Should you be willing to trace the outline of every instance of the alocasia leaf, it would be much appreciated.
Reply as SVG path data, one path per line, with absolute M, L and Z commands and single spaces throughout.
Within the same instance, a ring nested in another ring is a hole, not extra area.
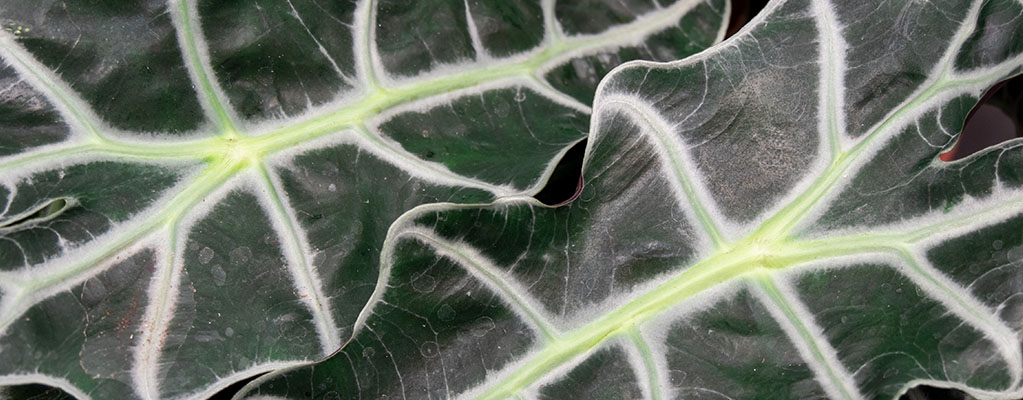
M 385 244 L 381 279 L 351 341 L 327 362 L 264 376 L 248 386 L 247 395 L 339 398 L 638 398 L 727 399 L 750 398 L 895 398 L 917 384 L 960 388 L 979 398 L 1015 399 L 1021 397 L 1023 306 L 1023 150 L 1017 139 L 955 162 L 945 163 L 937 156 L 952 145 L 970 108 L 989 85 L 1020 72 L 1023 61 L 1023 5 L 1013 0 L 885 1 L 776 0 L 737 35 L 702 53 L 674 63 L 633 62 L 609 74 L 597 92 L 581 195 L 569 205 L 552 209 L 525 197 L 503 199 L 488 205 L 433 204 L 415 208 L 395 223 Z
M 380 253 L 389 225 L 405 211 L 428 202 L 480 202 L 537 192 L 559 156 L 586 134 L 593 91 L 602 75 L 629 59 L 675 60 L 720 41 L 729 7 L 725 0 L 569 2 L 541 1 L 317 1 L 303 0 L 95 2 L 95 0 L 0 3 L 0 211 L 0 385 L 39 383 L 55 386 L 79 398 L 202 398 L 250 375 L 324 358 L 341 347 L 376 286 Z

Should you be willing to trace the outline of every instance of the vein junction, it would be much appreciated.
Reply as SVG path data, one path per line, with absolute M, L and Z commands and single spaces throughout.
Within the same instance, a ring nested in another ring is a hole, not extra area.
M 371 85 L 359 99 L 336 111 L 258 136 L 238 131 L 222 108 L 217 109 L 220 130 L 213 138 L 174 144 L 138 144 L 96 137 L 72 147 L 0 161 L 0 171 L 56 160 L 74 154 L 105 154 L 139 159 L 176 160 L 205 160 L 208 168 L 188 189 L 172 199 L 164 209 L 100 255 L 70 269 L 30 282 L 22 282 L 20 293 L 29 293 L 90 271 L 99 263 L 148 233 L 175 221 L 197 202 L 241 171 L 253 168 L 264 168 L 263 162 L 270 155 L 316 138 L 346 130 L 357 132 L 372 118 L 399 105 L 505 79 L 533 79 L 545 67 L 569 54 L 610 45 L 620 40 L 621 32 L 608 33 L 584 38 L 563 38 L 528 58 L 434 78 L 428 81 L 391 87 Z M 789 236 L 792 227 L 830 189 L 860 151 L 860 146 L 851 153 L 841 153 L 808 196 L 779 213 L 779 218 L 768 221 L 764 228 L 736 243 L 722 243 L 715 255 L 699 263 L 654 289 L 637 297 L 623 306 L 574 331 L 555 336 L 516 371 L 483 394 L 486 399 L 512 396 L 554 368 L 588 351 L 611 337 L 636 336 L 637 327 L 686 299 L 732 280 L 760 281 L 765 273 L 820 260 L 856 254 L 881 253 L 903 256 L 913 244 L 937 230 L 917 229 L 909 232 L 859 235 L 812 241 L 796 241 Z M 922 92 L 919 103 L 926 102 L 942 91 L 975 82 L 938 81 L 932 88 Z M 16 308 L 0 310 L 0 332 L 23 311 L 25 304 Z M 217 99 L 216 89 L 208 85 L 201 85 L 207 99 Z M 23 303 L 17 295 L 14 303 Z M 907 106 L 920 106 L 912 101 Z
M 524 85 L 544 81 L 541 75 L 549 68 L 572 58 L 629 45 L 649 35 L 673 27 L 698 1 L 685 1 L 596 35 L 569 37 L 554 35 L 533 52 L 503 60 L 494 59 L 447 75 L 439 75 L 417 82 L 383 86 L 373 77 L 379 75 L 367 54 L 360 55 L 370 79 L 360 95 L 335 109 L 266 133 L 248 132 L 238 123 L 217 85 L 206 54 L 198 50 L 203 44 L 193 1 L 171 2 L 171 12 L 187 66 L 215 131 L 208 134 L 209 138 L 171 143 L 140 143 L 112 137 L 98 129 L 72 129 L 72 139 L 62 144 L 0 160 L 0 171 L 30 171 L 65 162 L 71 155 L 93 159 L 128 159 L 203 163 L 206 169 L 179 192 L 157 203 L 150 215 L 131 222 L 117 233 L 102 237 L 71 259 L 0 274 L 5 294 L 0 309 L 0 332 L 4 331 L 31 306 L 103 270 L 118 253 L 158 233 L 178 231 L 183 216 L 217 189 L 222 187 L 243 171 L 262 171 L 270 155 L 321 137 L 338 133 L 356 136 L 377 134 L 366 129 L 372 119 L 397 106 L 426 99 L 439 105 L 447 103 L 454 92 L 487 84 L 502 86 Z M 14 63 L 23 71 L 42 71 L 39 80 L 59 79 L 12 40 L 0 40 L 0 50 L 5 51 L 7 61 Z M 67 86 L 50 85 L 42 89 L 58 108 L 88 110 L 88 105 Z M 91 113 L 68 113 L 63 114 L 71 125 L 103 127 L 101 120 Z M 556 102 L 579 109 L 579 103 L 563 94 L 548 93 L 545 85 L 540 92 Z M 379 153 L 395 152 L 380 141 L 356 139 L 356 145 L 373 147 Z M 473 181 L 475 185 L 501 196 L 510 194 L 507 188 Z M 147 313 L 147 321 L 166 325 L 167 316 L 155 311 Z M 437 167 L 427 166 L 416 172 L 429 178 L 436 176 Z M 155 366 L 158 356 L 141 351 L 142 358 Z M 341 338 L 320 338 L 331 351 L 338 347 L 329 344 Z M 370 38 L 373 24 L 367 19 L 365 32 L 356 32 Z M 360 9 L 367 16 L 372 14 L 365 1 Z M 426 162 L 410 159 L 414 167 L 424 167 Z M 146 385 L 147 390 L 157 393 L 158 387 Z M 334 327 L 324 327 L 327 337 Z M 157 292 L 165 293 L 169 288 L 157 288 Z M 162 265 L 162 269 L 172 269 L 174 265 Z M 137 381 L 153 380 L 147 375 Z M 446 175 L 445 184 L 453 181 Z M 157 329 L 150 333 L 162 335 Z
M 771 292 L 778 291 L 771 279 L 776 271 L 814 264 L 820 266 L 851 255 L 879 255 L 894 259 L 899 270 L 915 282 L 926 282 L 932 298 L 994 343 L 1010 369 L 1012 391 L 1021 382 L 1021 350 L 1013 332 L 992 310 L 972 297 L 969 291 L 946 278 L 932 268 L 919 268 L 926 263 L 915 250 L 925 247 L 921 242 L 949 230 L 983 226 L 1023 212 L 1023 204 L 1004 201 L 1000 204 L 987 204 L 978 211 L 945 218 L 939 222 L 920 222 L 906 229 L 805 240 L 793 236 L 792 231 L 840 185 L 843 178 L 877 146 L 925 111 L 958 93 L 978 92 L 1014 70 L 1023 57 L 1018 57 L 986 70 L 980 76 L 952 71 L 951 57 L 947 56 L 932 79 L 888 116 L 854 147 L 843 151 L 837 134 L 844 124 L 839 113 L 831 113 L 821 128 L 829 133 L 832 161 L 807 189 L 743 239 L 729 243 L 721 238 L 713 224 L 704 223 L 707 207 L 693 189 L 685 190 L 682 197 L 705 232 L 715 240 L 715 254 L 607 314 L 551 341 L 526 357 L 527 361 L 486 389 L 480 398 L 495 399 L 512 397 L 556 368 L 586 354 L 610 338 L 629 337 L 644 323 L 688 299 L 729 282 L 739 282 Z M 832 356 L 824 357 L 819 347 L 814 354 L 803 354 L 804 359 L 818 364 L 818 379 L 835 398 L 860 398 L 852 378 Z M 659 134 L 658 126 L 642 107 L 616 106 L 634 109 L 638 120 Z M 971 31 L 967 23 L 947 51 L 954 55 Z M 813 349 L 827 338 L 813 338 L 803 326 L 804 340 Z M 610 95 L 607 99 L 627 105 L 631 101 L 625 96 Z M 833 98 L 825 98 L 821 108 L 835 108 Z M 682 158 L 669 154 L 662 162 L 675 163 Z M 684 173 L 678 173 L 683 188 L 689 186 Z M 962 299 L 948 300 L 953 297 L 933 293 L 954 294 Z M 661 144 L 669 152 L 675 151 L 669 144 Z
M 71 156 L 112 157 L 145 160 L 172 160 L 205 162 L 206 170 L 186 189 L 188 196 L 177 195 L 162 207 L 182 212 L 241 171 L 259 167 L 270 155 L 322 137 L 338 133 L 358 135 L 366 130 L 367 122 L 390 109 L 422 99 L 435 99 L 438 106 L 449 101 L 445 96 L 458 91 L 493 83 L 503 86 L 524 85 L 543 80 L 539 75 L 551 67 L 571 58 L 621 46 L 670 27 L 698 2 L 683 2 L 625 25 L 594 35 L 561 38 L 547 42 L 532 53 L 424 80 L 392 86 L 370 85 L 355 99 L 334 110 L 258 135 L 235 126 L 216 88 L 204 66 L 207 61 L 196 56 L 193 23 L 188 2 L 182 1 L 175 13 L 179 30 L 185 34 L 185 52 L 189 67 L 197 72 L 201 99 L 214 105 L 209 113 L 218 130 L 209 134 L 210 138 L 176 143 L 139 143 L 115 139 L 101 135 L 87 137 L 56 148 L 0 160 L 0 171 L 12 171 L 48 164 L 52 165 Z M 85 106 L 82 101 L 58 88 L 56 97 L 72 99 L 62 102 Z M 146 224 L 154 226 L 170 222 L 172 217 L 161 211 L 161 219 Z M 491 185 L 483 187 L 499 195 L 507 194 L 507 188 Z M 357 141 L 362 146 L 387 146 L 379 141 Z M 30 60 L 14 59 L 29 69 L 39 67 Z M 71 116 L 72 120 L 92 118 Z

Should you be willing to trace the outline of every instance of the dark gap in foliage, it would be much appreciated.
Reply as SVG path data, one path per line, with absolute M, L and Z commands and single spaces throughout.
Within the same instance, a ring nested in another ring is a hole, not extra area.
M 53 218 L 70 208 L 74 205 L 74 200 L 66 198 L 58 198 L 52 200 L 44 206 L 39 208 L 35 211 L 23 216 L 4 223 L 0 223 L 0 232 L 17 230 L 31 225 L 35 223 Z
M 244 379 L 233 384 L 221 390 L 209 398 L 209 400 L 230 400 L 246 385 L 257 378 L 264 374 L 259 374 L 254 376 Z
M 923 385 L 918 385 L 908 391 L 899 398 L 899 400 L 972 400 L 975 399 L 962 391 L 950 388 L 940 388 Z
M 947 162 L 961 159 L 989 147 L 994 146 L 1011 139 L 1023 137 L 1023 127 L 1020 122 L 1023 117 L 1023 74 L 994 85 L 981 99 L 968 115 L 962 131 L 954 147 L 950 150 L 939 155 L 940 159 Z
M 1017 77 L 994 86 L 968 117 L 964 131 L 955 148 L 941 156 L 942 160 L 949 161 L 964 157 L 986 147 L 1017 137 L 1023 137 L 1019 123 L 1023 92 L 1023 81 Z M 568 204 L 578 196 L 582 188 L 582 167 L 587 141 L 583 140 L 571 148 L 558 162 L 546 184 L 534 197 L 542 203 L 553 206 Z M 726 32 L 726 38 L 735 34 L 764 8 L 769 0 L 732 0 L 732 12 Z M 906 392 L 898 400 L 973 400 L 965 392 L 955 389 L 919 385 Z M 1013 130 L 1011 136 L 1002 133 L 990 133 L 991 128 L 974 122 L 977 110 L 983 106 L 992 107 L 1004 114 L 1011 110 L 1009 127 Z M 247 384 L 258 377 L 258 375 L 235 383 L 212 396 L 213 400 L 230 399 Z M 955 154 L 955 158 L 945 159 L 949 154 Z M 52 397 L 39 397 L 47 399 Z
M 731 0 L 732 12 L 730 16 L 728 27 L 726 30 L 726 38 L 731 36 L 740 30 L 743 26 L 763 9 L 769 0 Z
M 534 195 L 536 199 L 547 205 L 558 206 L 571 202 L 581 192 L 582 186 L 581 169 L 587 141 L 583 140 L 571 148 L 559 161 L 547 183 L 541 191 Z M 729 22 L 729 26 L 726 31 L 726 37 L 730 36 L 736 32 L 752 18 L 764 8 L 769 0 L 731 0 L 732 11 Z
M 23 400 L 74 400 L 75 398 L 60 389 L 40 384 L 29 384 L 25 385 L 18 385 L 0 388 L 0 398 L 5 398 Z
M 581 173 L 587 140 L 583 140 L 576 144 L 560 159 L 546 185 L 533 197 L 547 205 L 558 206 L 572 202 L 582 189 L 582 180 Z
M 25 385 L 17 385 L 0 388 L 0 398 L 16 400 L 75 400 L 75 397 L 68 394 L 61 389 L 41 384 L 29 384 Z M 248 383 L 262 375 L 260 374 L 235 383 L 221 390 L 209 398 L 211 400 L 229 400 L 234 396 Z

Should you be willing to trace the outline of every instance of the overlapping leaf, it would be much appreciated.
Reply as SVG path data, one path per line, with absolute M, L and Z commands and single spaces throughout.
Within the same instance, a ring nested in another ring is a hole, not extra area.
M 726 1 L 609 2 L 586 6 L 556 1 L 398 1 L 326 2 L 291 0 L 94 2 L 82 1 L 6 2 L 0 5 L 0 58 L 0 362 L 0 385 L 44 382 L 80 398 L 201 398 L 247 376 L 325 357 L 346 341 L 377 280 L 380 253 L 388 227 L 401 214 L 417 205 L 436 202 L 479 202 L 536 192 L 560 154 L 586 134 L 593 91 L 602 76 L 621 61 L 638 58 L 669 60 L 685 57 L 721 39 Z
M 608 76 L 597 93 L 581 196 L 567 207 L 549 208 L 527 198 L 503 199 L 487 206 L 429 205 L 410 211 L 393 226 L 385 246 L 381 279 L 352 340 L 329 361 L 260 378 L 245 393 L 293 397 L 416 398 L 459 396 L 470 398 L 895 398 L 916 384 L 955 387 L 981 398 L 1015 399 L 1021 397 L 1023 307 L 1023 154 L 1018 139 L 949 164 L 938 160 L 939 153 L 951 147 L 969 110 L 988 86 L 1019 72 L 1023 61 L 1023 4 L 1010 0 L 878 2 L 813 0 L 775 0 L 737 36 L 696 56 L 672 63 L 631 63 Z

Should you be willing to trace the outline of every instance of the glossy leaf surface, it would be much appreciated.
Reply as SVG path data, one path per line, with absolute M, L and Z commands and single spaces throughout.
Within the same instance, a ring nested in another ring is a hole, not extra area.
M 387 229 L 403 212 L 428 202 L 476 203 L 537 192 L 560 155 L 587 134 L 593 92 L 605 72 L 629 59 L 673 60 L 683 58 L 720 40 L 728 5 L 723 0 L 619 3 L 581 8 L 552 1 L 309 1 L 301 0 L 101 2 L 78 0 L 0 3 L 0 250 L 0 385 L 39 383 L 55 386 L 78 398 L 202 398 L 251 375 L 323 359 L 350 337 L 359 314 L 374 291 Z
M 505 198 L 484 206 L 440 204 L 417 207 L 394 224 L 384 247 L 381 279 L 351 341 L 328 362 L 267 375 L 248 386 L 246 395 L 360 398 L 671 398 L 698 399 L 779 398 L 892 399 L 918 384 L 959 388 L 979 398 L 1015 399 L 1021 397 L 1023 306 L 1023 153 L 1018 139 L 948 164 L 937 157 L 951 146 L 973 104 L 990 85 L 1018 73 L 1023 62 L 1023 5 L 1014 0 L 902 2 L 783 0 L 773 2 L 736 36 L 695 56 L 672 63 L 631 62 L 606 77 L 596 95 L 581 196 L 569 205 L 552 209 L 527 198 Z

